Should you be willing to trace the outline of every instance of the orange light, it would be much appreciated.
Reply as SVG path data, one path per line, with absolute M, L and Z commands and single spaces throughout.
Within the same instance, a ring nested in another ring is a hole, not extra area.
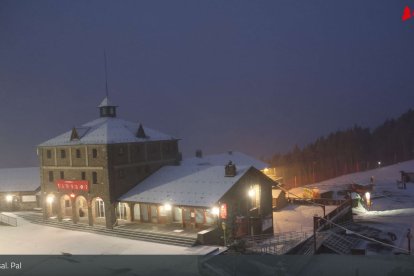
M 75 198 L 75 194 L 73 193 L 71 193 L 70 196 L 71 198 Z

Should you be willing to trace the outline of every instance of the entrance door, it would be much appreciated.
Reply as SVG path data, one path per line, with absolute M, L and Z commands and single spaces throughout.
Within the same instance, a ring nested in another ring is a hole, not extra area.
M 141 220 L 141 216 L 140 203 L 139 205 L 138 203 L 134 205 L 134 219 L 135 221 L 139 221 Z
M 158 206 L 155 205 L 151 205 L 151 222 L 154 223 L 158 223 Z
M 195 213 L 193 208 L 183 208 L 183 212 L 182 210 L 183 216 L 183 224 L 185 228 L 194 228 L 195 226 Z
M 180 207 L 173 207 L 173 221 L 176 222 L 181 223 L 183 218 L 182 211 Z

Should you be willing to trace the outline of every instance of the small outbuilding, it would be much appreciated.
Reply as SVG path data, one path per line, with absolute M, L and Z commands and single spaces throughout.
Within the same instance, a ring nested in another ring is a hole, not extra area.
M 274 211 L 277 210 L 279 210 L 286 206 L 288 202 L 287 200 L 285 191 L 276 188 L 272 189 L 272 207 Z
M 232 162 L 225 166 L 195 165 L 165 166 L 141 182 L 118 200 L 129 205 L 131 212 L 130 220 L 139 223 L 175 224 L 184 228 L 197 229 L 204 229 L 218 226 L 221 230 L 225 230 L 228 236 L 239 237 L 245 235 L 254 235 L 273 232 L 272 205 L 272 186 L 274 182 L 257 169 L 251 166 L 238 166 Z
M 28 167 L 26 168 L 6 168 L 0 169 L 0 211 L 8 211 L 31 210 L 40 207 L 40 173 L 38 167 Z

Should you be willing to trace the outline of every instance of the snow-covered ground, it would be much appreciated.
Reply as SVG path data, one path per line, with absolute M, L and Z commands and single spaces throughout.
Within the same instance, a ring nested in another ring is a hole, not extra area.
M 273 216 L 274 232 L 277 233 L 288 232 L 292 231 L 311 232 L 313 231 L 313 217 L 316 213 L 319 216 L 323 216 L 323 210 L 320 206 L 306 205 L 300 205 L 290 204 L 286 206 L 286 207 L 279 211 L 273 212 Z M 326 206 L 326 215 L 337 207 L 338 206 Z
M 372 200 L 372 205 L 369 212 L 363 208 L 353 209 L 354 219 L 358 223 L 379 229 L 386 233 L 391 232 L 397 235 L 397 240 L 393 242 L 395 246 L 406 249 L 408 247 L 406 235 L 408 227 L 414 232 L 414 183 L 407 183 L 407 190 L 397 188 L 397 180 L 401 180 L 400 171 L 414 172 L 414 160 L 403 162 L 397 164 L 368 171 L 350 174 L 327 180 L 316 184 L 308 185 L 308 187 L 316 187 L 321 191 L 336 191 L 343 190 L 347 184 L 355 183 L 360 184 L 369 184 L 371 177 L 374 177 L 374 188 L 371 196 Z M 302 196 L 303 188 L 296 188 L 289 191 L 299 196 Z
M 51 255 L 66 253 L 89 255 L 89 254 L 100 255 L 130 255 L 134 254 L 157 255 L 204 255 L 218 247 L 206 246 L 185 247 L 140 241 L 101 235 L 97 234 L 68 230 L 41 225 L 33 224 L 17 216 L 18 222 L 18 227 L 8 226 L 0 226 L 0 255 L 44 254 Z M 15 217 L 12 213 L 4 213 L 4 214 Z

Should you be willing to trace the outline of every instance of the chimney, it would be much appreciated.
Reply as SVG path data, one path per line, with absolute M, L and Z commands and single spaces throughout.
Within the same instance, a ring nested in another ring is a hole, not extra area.
M 235 164 L 232 163 L 232 161 L 228 161 L 230 162 L 225 166 L 225 177 L 232 177 L 236 176 L 236 168 Z
M 198 158 L 202 158 L 203 157 L 202 152 L 203 151 L 199 149 L 197 150 L 196 151 L 195 156 Z

